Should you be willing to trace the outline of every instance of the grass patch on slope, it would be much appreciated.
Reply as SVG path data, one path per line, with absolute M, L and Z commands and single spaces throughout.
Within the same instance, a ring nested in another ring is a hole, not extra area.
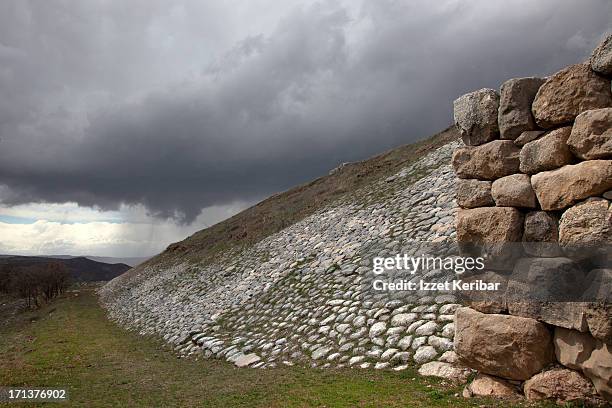
M 104 407 L 294 407 L 425 407 L 520 406 L 515 403 L 483 400 L 467 400 L 455 396 L 462 389 L 437 380 L 417 377 L 414 371 L 388 372 L 369 370 L 323 370 L 295 367 L 289 367 L 269 370 L 239 369 L 223 361 L 177 359 L 158 341 L 125 331 L 106 319 L 104 310 L 99 307 L 93 287 L 69 293 L 41 310 L 24 314 L 21 320 L 3 328 L 0 334 L 0 386 L 65 387 L 69 389 L 70 401 L 63 406 Z M 11 404 L 9 406 L 43 406 L 51 404 Z

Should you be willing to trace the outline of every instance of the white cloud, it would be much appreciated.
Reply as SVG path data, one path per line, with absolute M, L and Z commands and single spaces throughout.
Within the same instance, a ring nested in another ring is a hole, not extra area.
M 0 222 L 0 254 L 39 255 L 65 254 L 125 257 L 154 255 L 162 251 L 171 243 L 179 241 L 199 230 L 225 219 L 247 207 L 250 203 L 240 202 L 222 206 L 215 206 L 204 209 L 201 215 L 190 225 L 178 225 L 170 220 L 163 221 L 147 216 L 144 207 L 122 207 L 121 211 L 104 212 L 93 209 L 80 207 L 73 203 L 63 204 L 32 204 L 0 209 L 0 218 L 6 216 L 38 220 L 32 223 L 12 223 Z
M 53 221 L 62 223 L 101 221 L 119 222 L 123 220 L 121 211 L 108 211 L 104 212 L 88 207 L 81 207 L 74 203 L 65 203 L 61 204 L 51 203 L 33 203 L 31 204 L 26 204 L 10 207 L 0 208 L 0 216 L 6 216 L 27 219 L 32 219 L 37 220 L 43 218 L 48 221 Z
M 175 226 L 165 225 L 158 226 L 143 224 L 97 222 L 66 224 L 43 220 L 39 220 L 32 224 L 12 224 L 0 223 L 0 234 L 3 238 L 0 247 L 1 252 L 11 254 L 30 254 L 34 255 L 49 254 L 64 254 L 112 256 L 129 256 L 144 255 L 159 252 L 163 247 L 161 240 L 179 240 L 185 233 Z

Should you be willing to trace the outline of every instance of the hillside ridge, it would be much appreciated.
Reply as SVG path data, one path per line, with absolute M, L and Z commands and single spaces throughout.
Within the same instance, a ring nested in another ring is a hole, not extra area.
M 0 257 L 0 266 L 7 265 L 26 268 L 33 265 L 43 264 L 58 263 L 65 265 L 73 280 L 78 282 L 108 281 L 128 271 L 132 267 L 121 263 L 111 264 L 95 261 L 85 257 L 74 257 L 67 259 L 48 257 L 28 256 L 4 255 Z
M 371 293 L 360 281 L 372 258 L 386 253 L 408 251 L 414 242 L 447 242 L 454 238 L 454 177 L 449 163 L 451 153 L 458 145 L 457 141 L 445 134 L 446 139 L 435 148 L 423 153 L 421 157 L 389 166 L 395 172 L 382 174 L 360 188 L 346 192 L 330 204 L 320 208 L 310 215 L 250 246 L 236 246 L 216 253 L 212 261 L 195 261 L 187 257 L 170 264 L 169 257 L 156 264 L 155 259 L 115 279 L 100 290 L 101 299 L 111 317 L 127 327 L 145 334 L 160 335 L 175 346 L 179 354 L 224 358 L 242 365 L 249 354 L 256 355 L 258 360 L 248 362 L 257 367 L 273 367 L 279 364 L 301 363 L 325 367 L 355 366 L 402 369 L 413 363 L 420 365 L 437 359 L 452 361 L 453 310 L 458 306 L 452 296 L 433 297 L 422 295 L 408 304 Z M 377 322 L 389 322 L 390 335 L 386 336 L 387 327 L 369 332 L 368 327 Z M 351 166 L 344 171 L 354 171 L 356 166 Z
M 150 260 L 152 264 L 163 262 L 168 258 L 172 263 L 176 257 L 191 258 L 196 261 L 204 260 L 229 247 L 251 245 L 271 234 L 276 233 L 311 214 L 342 196 L 374 181 L 390 175 L 434 149 L 460 137 L 455 126 L 451 126 L 426 139 L 394 148 L 364 160 L 337 167 L 328 174 L 294 187 L 286 191 L 274 194 L 258 203 L 223 221 L 195 233 L 183 240 L 172 244 L 163 252 Z

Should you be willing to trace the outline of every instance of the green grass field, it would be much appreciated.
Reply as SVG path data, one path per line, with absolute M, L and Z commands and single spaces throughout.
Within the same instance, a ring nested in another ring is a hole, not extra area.
M 390 372 L 354 370 L 322 370 L 294 367 L 289 367 L 270 370 L 238 369 L 226 362 L 205 360 L 196 361 L 177 358 L 157 340 L 138 336 L 122 329 L 106 319 L 104 310 L 99 307 L 93 288 L 86 288 L 66 295 L 40 310 L 24 314 L 20 320 L 4 328 L 0 334 L 0 386 L 60 387 L 69 389 L 70 402 L 64 403 L 40 403 L 36 406 L 131 407 L 391 407 L 472 407 L 525 406 L 527 403 L 490 401 L 479 399 L 466 400 L 460 397 L 461 388 L 436 379 L 417 378 L 414 371 Z M 25 406 L 13 403 L 9 406 Z

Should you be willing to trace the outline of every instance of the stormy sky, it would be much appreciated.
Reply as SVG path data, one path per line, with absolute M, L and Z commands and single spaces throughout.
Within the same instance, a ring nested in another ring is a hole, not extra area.
M 520 0 L 499 2 L 487 0 L 335 0 L 325 1 L 265 0 L 71 0 L 2 0 L 0 8 L 0 253 L 61 253 L 128 256 L 148 255 L 269 195 L 326 173 L 340 162 L 353 161 L 432 134 L 452 123 L 452 100 L 465 92 L 484 87 L 497 88 L 506 78 L 550 74 L 567 65 L 585 60 L 605 33 L 612 31 L 612 3 L 608 0 Z

